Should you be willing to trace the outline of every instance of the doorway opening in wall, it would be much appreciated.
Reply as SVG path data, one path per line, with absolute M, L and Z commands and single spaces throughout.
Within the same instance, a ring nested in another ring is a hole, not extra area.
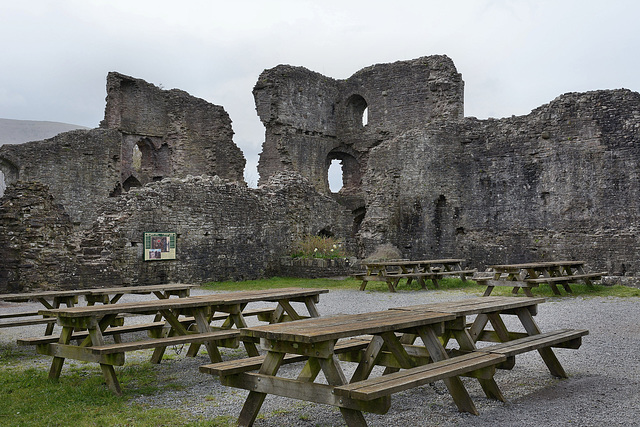
M 343 175 L 342 162 L 337 159 L 333 159 L 331 162 L 328 173 L 329 185 L 331 193 L 337 193 L 342 189 L 343 185 Z
M 1 198 L 4 194 L 6 187 L 5 177 L 3 172 L 1 170 L 0 172 L 0 196 Z

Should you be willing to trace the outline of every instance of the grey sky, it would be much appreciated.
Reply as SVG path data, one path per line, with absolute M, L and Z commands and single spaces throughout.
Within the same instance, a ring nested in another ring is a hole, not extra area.
M 483 118 L 524 114 L 566 92 L 619 88 L 640 90 L 638 67 L 640 2 L 629 0 L 592 1 L 588 0 L 419 0 L 415 1 L 251 0 L 219 1 L 111 0 L 0 0 L 0 37 L 2 41 L 0 81 L 0 118 L 58 121 L 96 128 L 104 113 L 105 81 L 108 71 L 118 71 L 169 89 L 178 88 L 225 108 L 233 120 L 234 140 L 247 157 L 247 181 L 257 182 L 256 164 L 265 132 L 256 115 L 251 90 L 262 70 L 281 64 L 302 66 L 340 80 L 366 66 L 442 53 L 451 57 L 465 82 L 465 115 Z

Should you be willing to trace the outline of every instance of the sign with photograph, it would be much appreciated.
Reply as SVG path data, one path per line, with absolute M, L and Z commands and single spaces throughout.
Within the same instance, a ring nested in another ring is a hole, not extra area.
M 158 233 L 144 232 L 144 261 L 152 261 L 176 259 L 176 233 Z

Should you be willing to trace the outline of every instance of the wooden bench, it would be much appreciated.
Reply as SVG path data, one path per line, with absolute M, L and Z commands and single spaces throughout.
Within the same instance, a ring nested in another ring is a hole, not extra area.
M 572 283 L 578 280 L 583 280 L 587 285 L 591 284 L 591 280 L 602 280 L 600 279 L 608 273 L 605 272 L 598 272 L 600 273 L 577 274 L 568 276 L 548 277 L 542 277 L 534 279 L 525 279 L 525 282 L 533 284 L 566 283 Z
M 497 344 L 482 348 L 447 359 L 373 378 L 341 386 L 335 388 L 334 394 L 364 401 L 371 400 L 454 376 L 477 376 L 484 377 L 491 376 L 494 368 L 512 369 L 515 355 L 550 347 L 556 347 L 578 349 L 581 345 L 581 337 L 588 334 L 587 330 L 564 329 L 551 332 L 529 336 L 504 343 Z M 480 372 L 486 368 L 492 368 L 489 372 Z
M 4 321 L 0 322 L 0 328 L 9 327 L 25 326 L 41 324 L 53 324 L 56 322 L 55 318 L 46 318 L 42 317 L 34 318 L 27 318 L 38 316 L 38 311 L 32 312 L 24 312 L 4 313 L 0 314 L 0 319 L 11 319 Z
M 489 373 L 478 374 L 483 377 L 492 376 L 496 366 L 505 361 L 508 357 L 499 354 L 472 352 L 461 355 L 389 374 L 335 387 L 334 394 L 358 400 L 368 401 L 391 395 L 392 394 L 429 383 L 489 368 Z
M 488 352 L 494 354 L 500 354 L 507 357 L 507 361 L 497 367 L 501 369 L 511 369 L 515 364 L 515 356 L 529 351 L 538 350 L 543 357 L 547 357 L 543 351 L 550 347 L 577 349 L 581 346 L 582 340 L 582 336 L 588 335 L 588 330 L 564 329 L 538 334 L 528 336 L 502 343 L 494 344 L 486 347 L 478 348 L 475 352 Z M 567 376 L 560 364 L 558 363 L 551 372 L 556 376 L 566 378 Z M 554 355 L 552 359 L 556 359 Z
M 145 340 L 122 343 L 109 344 L 90 347 L 92 353 L 98 355 L 120 353 L 145 349 L 163 347 L 172 345 L 189 344 L 195 343 L 200 344 L 210 341 L 228 341 L 235 342 L 226 346 L 238 347 L 238 338 L 240 334 L 238 330 L 233 330 L 220 330 L 204 333 L 197 333 Z
M 220 376 L 227 376 L 261 369 L 260 368 L 266 356 L 262 355 L 240 359 L 226 361 L 205 365 L 199 367 L 200 372 Z M 370 339 L 362 338 L 354 338 L 338 342 L 333 349 L 336 354 L 342 354 L 348 352 L 363 350 L 369 345 Z M 282 364 L 289 364 L 307 360 L 308 356 L 292 354 L 287 354 L 284 358 Z
M 165 322 L 159 321 L 156 322 L 123 326 L 109 327 L 102 332 L 103 336 L 107 336 L 138 332 L 147 331 L 160 330 L 165 326 Z M 47 336 L 23 338 L 17 339 L 17 344 L 25 346 L 30 345 L 36 345 L 54 343 L 60 341 L 58 336 L 47 335 Z M 72 335 L 71 340 L 82 340 L 89 336 L 88 332 L 84 331 L 85 332 L 77 332 Z M 187 328 L 193 321 L 193 319 L 185 319 L 181 321 Z
M 532 293 L 530 288 L 539 286 L 539 283 L 528 282 L 524 281 L 508 280 L 496 280 L 491 277 L 475 277 L 471 279 L 477 282 L 477 284 L 488 287 L 487 288 L 484 293 L 484 296 L 489 296 L 495 286 L 508 287 L 513 287 L 513 293 L 517 293 L 518 289 L 522 288 L 526 296 L 533 297 L 533 293 Z

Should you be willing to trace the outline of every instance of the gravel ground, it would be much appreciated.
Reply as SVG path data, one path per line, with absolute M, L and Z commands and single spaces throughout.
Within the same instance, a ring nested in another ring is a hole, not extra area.
M 476 381 L 468 378 L 462 379 L 481 415 L 477 416 L 458 412 L 442 381 L 393 395 L 391 408 L 386 415 L 364 414 L 369 426 L 527 426 L 532 425 L 557 426 L 640 426 L 640 298 L 577 298 L 563 297 L 551 299 L 540 306 L 536 320 L 543 332 L 561 328 L 585 328 L 590 331 L 579 350 L 554 349 L 570 378 L 561 380 L 552 377 L 536 351 L 517 356 L 515 367 L 511 371 L 498 370 L 495 378 L 507 401 L 500 402 L 487 399 Z M 246 396 L 246 391 L 222 386 L 216 377 L 199 373 L 198 366 L 209 363 L 205 353 L 194 358 L 183 357 L 186 349 L 176 356 L 177 348 L 169 348 L 166 354 L 175 356 L 155 367 L 160 380 L 184 386 L 157 395 L 134 397 L 133 402 L 154 407 L 175 408 L 177 401 L 193 419 L 211 419 L 221 416 L 237 417 Z M 467 298 L 473 296 L 459 291 L 424 291 L 390 293 L 337 290 L 321 296 L 318 307 L 322 315 L 365 312 L 415 304 Z M 267 396 L 255 426 L 328 426 L 345 425 L 337 408 L 272 396 Z M 17 336 L 41 335 L 43 326 L 0 329 L 0 342 L 5 345 L 15 342 Z M 148 361 L 150 350 L 127 354 L 127 363 Z M 37 304 L 0 304 L 2 311 L 38 308 Z M 279 374 L 294 376 L 302 365 L 296 364 L 282 367 Z M 222 349 L 225 359 L 243 357 L 240 350 Z M 37 357 L 35 364 L 47 369 L 50 361 L 48 357 Z M 514 329 L 520 329 L 516 323 L 507 323 Z M 65 369 L 77 362 L 67 361 Z M 34 366 L 31 358 L 28 366 Z M 205 293 L 197 290 L 193 294 Z

